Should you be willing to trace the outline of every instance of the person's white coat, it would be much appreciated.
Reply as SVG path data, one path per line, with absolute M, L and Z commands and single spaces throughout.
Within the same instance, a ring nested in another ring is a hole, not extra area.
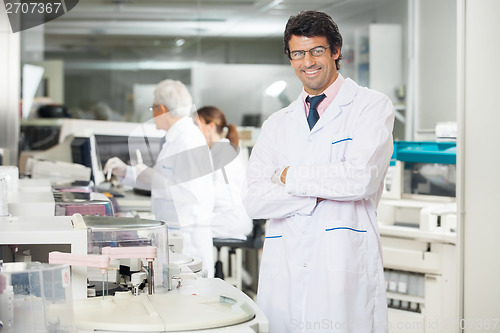
M 251 233 L 253 226 L 252 220 L 246 212 L 242 199 L 242 191 L 245 183 L 246 165 L 248 155 L 240 151 L 238 155 L 229 163 L 224 167 L 225 177 L 222 169 L 215 170 L 213 174 L 215 200 L 214 207 L 214 216 L 212 220 L 212 232 L 214 238 L 231 238 L 244 240 Z M 229 140 L 225 138 L 218 141 L 217 143 L 224 143 L 229 145 Z
M 387 308 L 381 249 L 376 214 L 376 210 L 382 191 L 383 182 L 393 149 L 392 131 L 394 116 L 392 102 L 384 95 L 360 86 L 347 78 L 336 97 L 311 131 L 307 124 L 303 102 L 300 97 L 288 107 L 272 115 L 264 124 L 250 158 L 247 172 L 248 192 L 243 200 L 251 218 L 270 218 L 266 233 L 260 272 L 257 302 L 269 319 L 271 333 L 315 331 L 352 332 L 386 332 Z M 275 171 L 289 165 L 285 187 L 270 182 Z M 326 198 L 316 205 L 316 198 Z
M 170 229 L 179 230 L 182 236 L 183 244 L 182 253 L 201 259 L 204 267 L 207 271 L 209 277 L 213 277 L 214 273 L 213 243 L 210 223 L 213 215 L 214 193 L 211 171 L 203 176 L 179 183 L 172 180 L 178 170 L 172 170 L 172 165 L 170 157 L 183 152 L 187 152 L 195 148 L 206 150 L 206 165 L 199 165 L 198 161 L 192 161 L 183 165 L 177 165 L 185 169 L 194 169 L 193 174 L 198 168 L 211 170 L 209 148 L 204 137 L 199 128 L 195 126 L 190 118 L 183 117 L 171 126 L 166 135 L 166 141 L 163 145 L 156 162 L 153 168 L 138 171 L 136 167 L 127 167 L 127 173 L 122 183 L 151 189 L 152 209 L 156 219 L 165 221 Z

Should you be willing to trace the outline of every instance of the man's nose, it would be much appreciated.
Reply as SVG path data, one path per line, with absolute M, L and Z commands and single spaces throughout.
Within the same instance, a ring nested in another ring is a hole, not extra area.
M 304 65 L 308 67 L 310 67 L 314 65 L 315 63 L 315 57 L 311 55 L 311 53 L 310 52 L 306 52 L 304 58 Z

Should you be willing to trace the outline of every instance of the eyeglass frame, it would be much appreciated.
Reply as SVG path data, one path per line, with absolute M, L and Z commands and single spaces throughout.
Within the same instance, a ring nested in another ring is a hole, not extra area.
M 304 58 L 305 58 L 306 53 L 308 52 L 314 57 L 318 57 L 323 56 L 326 52 L 326 50 L 330 48 L 330 44 L 326 47 L 320 45 L 318 46 L 317 46 L 308 50 L 298 50 L 288 51 L 288 56 L 290 60 L 300 60 Z M 314 50 L 319 48 L 319 49 L 323 49 L 324 53 L 320 55 L 315 55 L 311 52 Z M 291 55 L 294 52 L 302 52 L 303 56 L 302 56 L 299 58 L 294 59 Z
M 160 104 L 156 104 L 158 105 L 153 105 L 148 107 L 148 111 L 153 113 L 155 110 L 155 108 L 158 108 L 164 105 Z

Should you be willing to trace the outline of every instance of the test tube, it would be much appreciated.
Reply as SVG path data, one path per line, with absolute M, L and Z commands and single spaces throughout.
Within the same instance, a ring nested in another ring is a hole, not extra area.
M 408 294 L 414 296 L 418 296 L 418 279 L 417 275 L 413 274 L 409 274 L 408 285 Z M 409 308 L 410 306 L 410 310 L 415 311 L 417 311 L 418 307 L 418 303 L 416 302 L 411 302 Z
M 403 294 L 407 294 L 408 288 L 408 273 L 404 272 L 401 272 L 399 277 L 398 286 L 398 293 Z M 409 308 L 409 302 L 404 300 L 402 301 L 401 302 L 401 308 L 406 310 L 407 309 Z
M 142 155 L 139 149 L 136 149 L 137 164 L 143 164 L 143 160 Z
M 393 292 L 397 292 L 397 288 L 399 277 L 399 273 L 395 271 L 391 271 L 393 272 L 390 272 L 389 276 L 388 291 Z
M 397 289 L 399 294 L 407 294 L 408 290 L 408 280 L 409 278 L 407 273 L 403 272 L 401 272 L 399 276 L 398 284 L 398 288 Z
M 392 307 L 397 309 L 400 308 L 401 301 L 398 299 L 393 299 L 392 306 Z
M 418 292 L 417 296 L 421 297 L 425 297 L 425 276 L 423 275 L 419 275 L 418 278 Z
M 151 295 L 153 294 L 154 290 L 154 276 L 153 265 L 153 261 L 148 261 L 148 294 Z

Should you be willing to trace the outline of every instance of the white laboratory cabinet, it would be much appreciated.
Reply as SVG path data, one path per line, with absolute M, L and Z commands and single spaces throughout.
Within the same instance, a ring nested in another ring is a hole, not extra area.
M 456 317 L 457 291 L 457 279 L 455 235 L 448 232 L 427 232 L 422 230 L 386 225 L 380 225 L 381 238 L 384 261 L 384 270 L 387 286 L 387 294 L 389 310 L 389 333 L 412 332 L 416 333 L 443 332 L 455 332 L 458 321 Z
M 371 24 L 355 31 L 355 73 L 356 81 L 362 86 L 366 86 L 386 94 L 393 102 L 397 101 L 396 91 L 403 83 L 402 73 L 403 61 L 402 29 L 400 25 L 394 24 Z
M 458 317 L 458 259 L 456 230 L 457 226 L 456 201 L 453 192 L 438 192 L 443 188 L 454 188 L 454 182 L 445 184 L 444 179 L 454 180 L 455 164 L 450 164 L 402 162 L 398 160 L 388 169 L 383 195 L 377 210 L 381 240 L 388 304 L 389 333 L 406 333 L 457 332 L 460 321 Z M 395 150 L 400 158 L 405 149 L 395 145 Z M 411 143 L 411 148 L 424 148 L 425 144 Z M 437 173 L 446 170 L 448 177 Z

